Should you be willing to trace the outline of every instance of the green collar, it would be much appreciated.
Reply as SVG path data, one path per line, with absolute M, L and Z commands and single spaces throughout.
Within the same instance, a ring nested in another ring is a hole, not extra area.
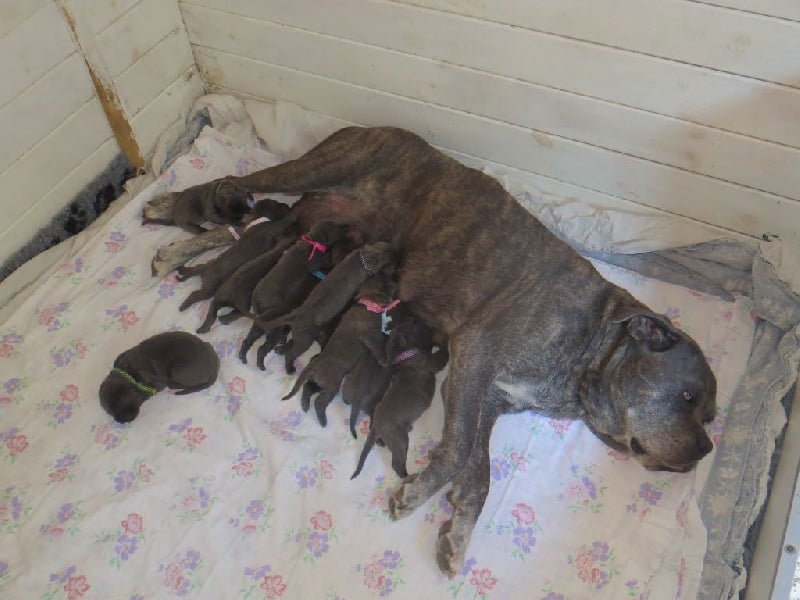
M 140 391 L 150 396 L 154 395 L 158 392 L 155 388 L 145 385 L 137 380 L 131 375 L 125 371 L 119 368 L 115 367 L 112 368 L 112 372 L 115 372 L 120 375 L 129 382 Z

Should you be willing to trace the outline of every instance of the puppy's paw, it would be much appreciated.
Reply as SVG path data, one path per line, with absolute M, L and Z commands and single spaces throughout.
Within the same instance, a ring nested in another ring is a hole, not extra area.
M 451 579 L 457 574 L 464 564 L 466 545 L 466 541 L 464 537 L 454 530 L 453 519 L 446 522 L 441 526 L 436 546 L 436 562 L 441 571 Z
M 414 492 L 413 485 L 419 474 L 415 473 L 410 475 L 400 482 L 389 498 L 389 511 L 390 517 L 394 520 L 399 520 L 411 514 L 421 503 Z

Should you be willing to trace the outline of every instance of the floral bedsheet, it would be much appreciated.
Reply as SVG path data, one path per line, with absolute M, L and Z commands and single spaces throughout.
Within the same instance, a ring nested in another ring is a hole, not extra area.
M 155 333 L 172 329 L 194 331 L 204 316 L 205 302 L 181 313 L 176 308 L 198 282 L 152 278 L 149 263 L 155 247 L 187 235 L 174 228 L 140 225 L 141 206 L 154 194 L 233 173 L 243 174 L 278 161 L 274 155 L 233 143 L 215 130 L 205 129 L 191 150 L 120 212 L 0 327 L 0 597 L 5 598 L 281 598 L 531 598 L 553 600 L 572 598 L 694 598 L 699 584 L 707 536 L 696 505 L 713 460 L 709 457 L 691 474 L 651 473 L 600 443 L 580 422 L 548 420 L 531 413 L 502 417 L 492 436 L 491 491 L 469 547 L 466 565 L 452 581 L 439 572 L 433 559 L 436 532 L 452 511 L 441 492 L 404 522 L 393 523 L 387 516 L 387 496 L 397 481 L 384 449 L 373 450 L 360 477 L 350 481 L 369 424 L 362 418 L 357 442 L 347 431 L 348 412 L 338 399 L 329 408 L 329 425 L 324 429 L 294 401 L 280 402 L 294 380 L 283 372 L 281 359 L 271 354 L 264 372 L 239 362 L 235 354 L 249 324 L 215 325 L 205 338 L 212 342 L 223 362 L 217 384 L 204 391 L 181 397 L 165 391 L 147 401 L 135 422 L 118 426 L 100 407 L 96 392 L 117 354 Z M 745 297 L 732 303 L 598 263 L 600 271 L 691 333 L 704 349 L 718 378 L 720 414 L 710 427 L 719 441 L 731 395 L 746 363 L 753 334 L 752 308 Z M 413 429 L 408 470 L 421 469 L 439 438 L 443 412 L 439 399 Z

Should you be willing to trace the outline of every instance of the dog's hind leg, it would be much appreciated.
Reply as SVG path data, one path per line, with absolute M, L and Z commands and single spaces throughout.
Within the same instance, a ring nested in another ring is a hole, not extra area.
M 366 460 L 367 456 L 371 450 L 375 443 L 375 438 L 374 431 L 371 430 L 366 440 L 358 461 L 357 468 L 351 476 L 351 480 L 355 478 L 359 475 L 362 470 Z
M 409 443 L 408 432 L 401 430 L 403 428 L 393 428 L 391 435 L 384 438 L 384 442 L 391 452 L 391 464 L 393 469 L 399 477 L 404 478 L 408 476 L 406 465 Z
M 231 312 L 218 316 L 218 320 L 223 324 L 228 324 L 242 317 L 242 313 L 236 309 L 233 309 Z M 223 305 L 218 308 L 221 308 L 225 305 Z
M 314 404 L 316 414 L 319 422 L 322 427 L 326 427 L 327 423 L 326 409 L 338 392 L 338 387 L 337 389 L 325 390 L 321 391 L 315 399 Z
M 194 291 L 189 294 L 189 295 L 179 307 L 179 311 L 183 311 L 195 303 L 209 298 L 214 294 L 209 294 L 207 290 L 201 288 Z
M 266 334 L 264 343 L 259 347 L 257 354 L 257 364 L 260 370 L 265 370 L 265 361 L 266 355 L 285 339 L 285 332 L 283 328 L 278 329 L 267 332 Z
M 242 343 L 239 353 L 239 357 L 242 363 L 247 363 L 247 354 L 249 350 L 258 338 L 260 338 L 263 333 L 260 327 L 254 323 Z
M 199 275 L 203 272 L 207 265 L 207 263 L 197 265 L 189 266 L 182 265 L 177 268 L 177 272 L 176 279 L 182 282 L 192 277 Z
M 207 333 L 216 319 L 217 313 L 219 307 L 214 299 L 212 299 L 208 308 L 208 311 L 205 319 L 198 329 L 197 328 L 196 333 Z

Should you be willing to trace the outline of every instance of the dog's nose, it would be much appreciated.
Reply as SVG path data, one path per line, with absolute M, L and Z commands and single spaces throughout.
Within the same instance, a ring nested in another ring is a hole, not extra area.
M 698 435 L 697 441 L 698 459 L 702 458 L 713 450 L 713 443 L 709 437 L 705 434 Z

